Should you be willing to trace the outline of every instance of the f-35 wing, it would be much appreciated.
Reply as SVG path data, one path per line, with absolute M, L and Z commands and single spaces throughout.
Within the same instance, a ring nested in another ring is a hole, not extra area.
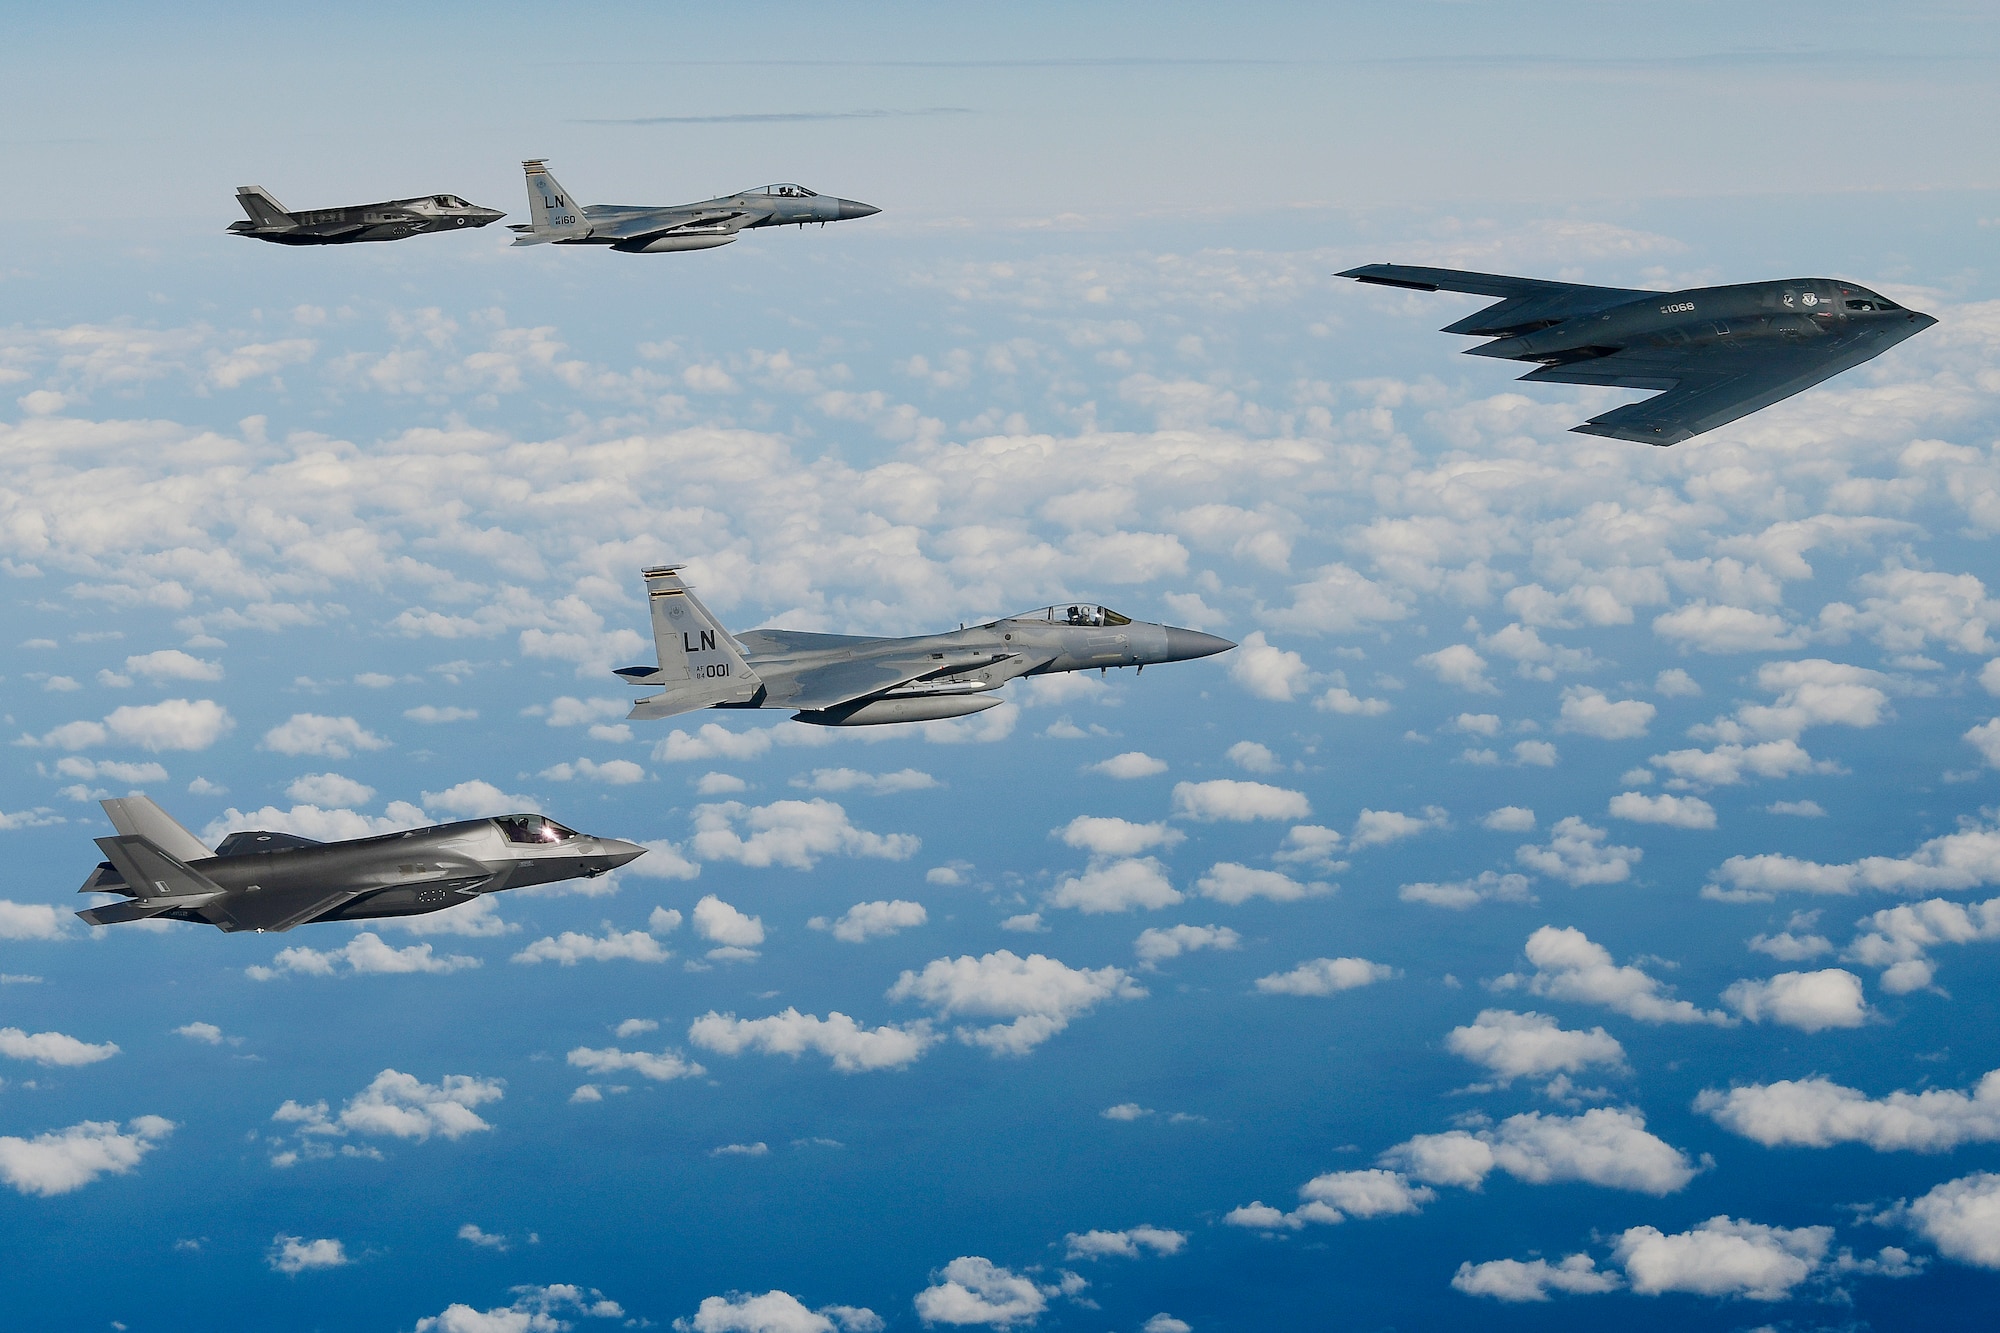
M 1501 298 L 1498 302 L 1443 328 L 1444 332 L 1474 336 L 1499 337 L 1516 336 L 1657 294 L 1639 289 L 1620 289 L 1438 268 L 1384 264 L 1374 264 L 1346 271 L 1338 275 L 1371 284 L 1425 291 L 1454 291 Z
M 1689 351 L 1653 346 L 1631 348 L 1588 360 L 1547 366 L 1523 376 L 1522 380 L 1664 390 L 1658 396 L 1616 408 L 1571 429 L 1576 432 L 1657 445 L 1671 445 L 1732 422 L 1796 394 L 1876 356 L 1882 349 L 1876 339 L 1860 336 L 1804 348 L 1750 350 L 1724 346 Z

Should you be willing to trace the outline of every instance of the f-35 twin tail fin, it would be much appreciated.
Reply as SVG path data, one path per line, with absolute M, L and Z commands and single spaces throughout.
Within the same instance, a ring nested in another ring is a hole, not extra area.
M 638 700 L 628 717 L 635 720 L 656 719 L 723 704 L 749 703 L 759 695 L 764 684 L 744 658 L 740 647 L 680 578 L 679 565 L 644 569 L 659 665 L 656 669 L 626 668 L 617 672 L 633 684 L 665 686 L 663 692 Z
M 583 210 L 546 169 L 545 160 L 535 159 L 523 162 L 530 207 L 531 225 L 512 224 L 509 228 L 518 234 L 512 244 L 518 246 L 587 238 L 592 232 Z
M 261 186 L 238 186 L 237 195 L 238 201 L 249 217 L 253 230 L 290 229 L 296 226 L 295 220 L 271 194 Z

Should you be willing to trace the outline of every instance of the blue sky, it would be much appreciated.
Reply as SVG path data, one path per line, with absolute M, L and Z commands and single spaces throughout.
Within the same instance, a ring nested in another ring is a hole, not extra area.
M 0 687 L 11 762 L 0 795 L 0 1273 L 22 1326 L 434 1330 L 1235 1329 L 1309 1326 L 1974 1327 L 2000 1294 L 2000 1002 L 2000 609 L 1989 568 L 2000 503 L 1994 22 L 1982 6 L 1466 5 L 815 7 L 283 11 L 102 6 L 25 16 L 0 59 L 13 97 L 0 337 Z M 1667 451 L 1567 431 L 1630 395 L 1522 385 L 1437 332 L 1472 300 L 1361 289 L 1330 274 L 1383 259 L 1660 288 L 1827 272 L 1940 316 L 1938 327 L 1808 395 Z M 1230 656 L 1123 676 L 1010 686 L 1009 705 L 958 724 L 840 734 L 741 713 L 628 725 L 611 668 L 647 659 L 639 567 L 677 559 L 726 624 L 913 634 L 1074 596 L 1240 640 Z M 187 926 L 89 931 L 71 917 L 108 796 L 142 790 L 208 839 L 253 826 L 331 837 L 524 807 L 654 850 L 607 880 L 415 922 L 248 938 Z M 445 190 L 518 213 L 529 155 L 585 201 L 669 202 L 781 179 L 882 206 L 880 217 L 678 257 L 507 247 L 504 231 L 311 252 L 227 236 L 238 183 L 301 207 Z

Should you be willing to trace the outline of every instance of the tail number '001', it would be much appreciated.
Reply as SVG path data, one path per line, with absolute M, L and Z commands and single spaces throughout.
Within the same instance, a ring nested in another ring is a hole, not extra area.
M 1660 313 L 1667 314 L 1693 312 L 1696 306 L 1693 302 L 1689 301 L 1660 306 Z
M 724 678 L 730 676 L 730 665 L 726 663 L 696 666 L 692 674 L 697 678 Z

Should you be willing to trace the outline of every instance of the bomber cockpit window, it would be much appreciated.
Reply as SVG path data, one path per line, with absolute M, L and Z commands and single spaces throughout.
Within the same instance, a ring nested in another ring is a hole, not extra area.
M 1847 309 L 1859 311 L 1873 311 L 1879 308 L 1877 303 L 1871 300 L 1850 298 L 1844 302 Z
M 575 832 L 540 815 L 511 815 L 496 818 L 494 822 L 500 827 L 510 843 L 540 845 L 555 844 L 577 836 Z

